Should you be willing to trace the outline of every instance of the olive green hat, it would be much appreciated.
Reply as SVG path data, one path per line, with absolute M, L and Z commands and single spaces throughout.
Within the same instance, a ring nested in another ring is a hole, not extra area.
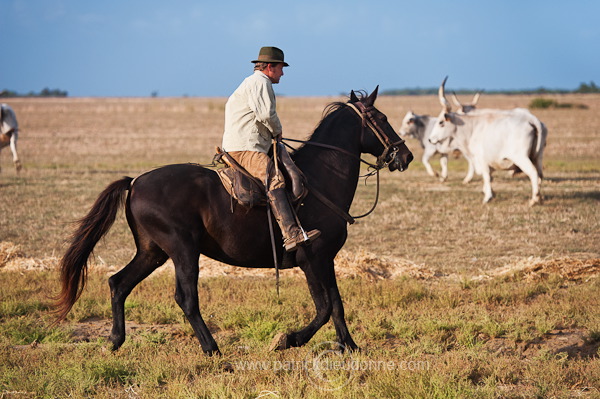
M 251 61 L 253 63 L 261 62 L 274 63 L 283 63 L 285 67 L 289 66 L 284 60 L 284 54 L 282 50 L 276 47 L 267 46 L 261 48 L 259 54 L 258 59 Z

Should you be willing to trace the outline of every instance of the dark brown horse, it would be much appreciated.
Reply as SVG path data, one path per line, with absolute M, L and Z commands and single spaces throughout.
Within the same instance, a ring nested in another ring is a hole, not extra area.
M 204 352 L 208 354 L 220 353 L 216 343 L 200 314 L 198 300 L 199 254 L 228 264 L 244 267 L 274 268 L 274 263 L 266 208 L 236 206 L 232 213 L 230 196 L 223 187 L 215 171 L 193 164 L 179 164 L 165 166 L 141 175 L 135 179 L 127 177 L 112 183 L 101 193 L 89 213 L 80 221 L 69 248 L 60 262 L 62 288 L 57 309 L 60 319 L 64 319 L 80 295 L 85 285 L 88 258 L 96 244 L 109 230 L 127 192 L 125 210 L 128 223 L 134 237 L 137 252 L 130 263 L 109 279 L 112 305 L 113 325 L 110 339 L 115 350 L 125 341 L 124 302 L 136 285 L 171 258 L 175 266 L 176 280 L 175 298 L 193 328 Z M 310 245 L 291 253 L 284 253 L 279 231 L 275 225 L 278 248 L 278 258 L 283 268 L 300 267 L 305 274 L 310 292 L 316 307 L 316 316 L 304 329 L 286 334 L 279 348 L 286 348 L 304 345 L 332 317 L 341 348 L 358 349 L 346 326 L 343 307 L 334 272 L 334 258 L 347 239 L 347 223 L 338 210 L 349 211 L 359 178 L 361 153 L 368 153 L 378 157 L 377 167 L 403 171 L 413 159 L 412 154 L 387 121 L 387 117 L 373 106 L 377 93 L 377 88 L 371 95 L 358 97 L 352 92 L 348 103 L 330 104 L 328 111 L 308 142 L 292 154 L 295 162 L 304 173 L 313 192 L 306 197 L 299 211 L 299 217 L 305 229 L 320 229 L 322 235 Z M 335 210 L 322 197 L 331 201 L 339 209 Z

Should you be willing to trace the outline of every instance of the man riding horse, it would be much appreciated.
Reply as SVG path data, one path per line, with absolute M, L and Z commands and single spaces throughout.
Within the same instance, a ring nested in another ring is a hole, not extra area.
M 284 60 L 284 52 L 276 47 L 261 47 L 257 60 L 251 61 L 254 65 L 254 73 L 245 79 L 229 98 L 225 108 L 225 123 L 222 148 L 250 174 L 265 185 L 268 201 L 282 232 L 286 251 L 295 251 L 298 246 L 316 239 L 320 234 L 319 230 L 304 231 L 297 221 L 296 215 L 290 204 L 286 190 L 284 177 L 268 155 L 272 140 L 280 140 L 282 136 L 282 126 L 276 111 L 276 101 L 272 84 L 277 84 L 284 74 L 283 67 L 289 66 Z

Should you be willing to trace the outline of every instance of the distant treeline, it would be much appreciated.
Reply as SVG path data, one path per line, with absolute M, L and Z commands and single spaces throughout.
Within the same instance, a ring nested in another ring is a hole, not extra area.
M 451 90 L 457 94 L 473 94 L 477 92 L 484 92 L 487 94 L 506 94 L 510 95 L 527 94 L 558 94 L 581 93 L 600 93 L 600 88 L 592 81 L 589 83 L 581 83 L 579 87 L 573 90 L 563 89 L 550 89 L 542 87 L 535 89 L 509 90 L 489 90 L 465 89 Z M 32 91 L 26 94 L 18 93 L 14 91 L 6 89 L 0 91 L 0 98 L 19 97 L 67 97 L 69 92 L 58 89 L 45 88 L 38 93 Z M 429 95 L 437 95 L 438 91 L 438 87 L 426 88 L 416 88 L 394 89 L 381 91 L 382 95 L 406 95 L 410 96 Z M 156 92 L 152 92 L 151 96 L 155 97 L 159 94 Z
M 600 93 L 600 88 L 592 80 L 589 84 L 585 83 L 581 83 L 579 87 L 575 90 L 559 89 L 549 89 L 542 87 L 535 89 L 511 90 L 479 90 L 467 89 L 451 90 L 458 94 L 473 94 L 477 92 L 484 92 L 487 94 L 507 94 L 511 95 L 524 94 L 558 94 L 581 93 Z M 423 95 L 437 95 L 438 91 L 438 87 L 433 88 L 417 88 L 395 89 L 382 91 L 382 94 L 387 95 L 410 95 L 414 96 Z
M 0 92 L 0 98 L 15 97 L 67 97 L 69 92 L 56 89 L 45 88 L 38 93 L 32 91 L 26 94 L 22 94 L 11 90 L 5 89 Z

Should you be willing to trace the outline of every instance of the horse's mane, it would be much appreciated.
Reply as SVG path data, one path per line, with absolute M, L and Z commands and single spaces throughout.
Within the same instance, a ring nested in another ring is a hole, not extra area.
M 344 102 L 340 101 L 330 103 L 324 109 L 322 118 L 317 127 L 318 128 L 325 120 L 328 116 L 336 111 L 341 108 L 347 106 L 350 101 L 350 96 L 348 96 L 348 101 Z M 366 92 L 361 90 L 361 91 L 354 92 L 358 99 L 361 103 L 368 95 Z
M 312 134 L 306 139 L 308 141 L 330 123 L 333 119 L 335 112 L 339 110 L 348 106 L 350 96 L 348 96 L 348 101 L 344 102 L 342 101 L 338 101 L 330 103 L 325 107 L 321 119 L 318 123 Z M 362 101 L 367 97 L 367 93 L 363 91 L 359 91 L 355 93 L 360 101 Z M 306 145 L 303 145 L 291 153 L 294 154 L 303 147 Z
M 317 127 L 313 133 L 313 134 L 328 120 L 328 116 L 332 115 L 336 111 L 342 108 L 347 106 L 350 101 L 350 96 L 348 96 L 348 101 L 346 102 L 339 101 L 330 103 L 325 107 L 321 121 L 318 123 Z M 359 101 L 363 101 L 368 95 L 366 92 L 361 90 L 361 91 L 354 92 Z

